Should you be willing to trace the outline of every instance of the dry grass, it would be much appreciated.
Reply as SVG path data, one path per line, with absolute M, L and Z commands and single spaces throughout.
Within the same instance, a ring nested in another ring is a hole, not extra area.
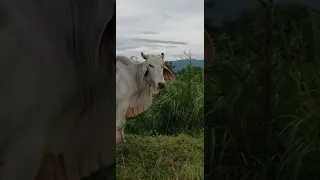
M 117 150 L 117 179 L 124 180 L 166 180 L 170 179 L 183 180 L 200 180 L 204 179 L 203 174 L 204 163 L 203 160 L 204 153 L 203 139 L 203 135 L 196 138 L 182 134 L 177 136 L 146 136 L 146 137 L 135 135 L 127 135 L 127 143 L 119 146 Z

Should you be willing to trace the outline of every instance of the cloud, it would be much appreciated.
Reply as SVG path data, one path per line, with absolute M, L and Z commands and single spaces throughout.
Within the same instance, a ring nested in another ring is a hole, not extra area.
M 159 34 L 157 32 L 149 31 L 146 31 L 142 32 L 142 34 Z
M 203 49 L 204 28 L 203 24 L 204 20 L 204 14 L 203 1 L 195 0 L 142 0 L 117 0 L 117 54 L 129 56 L 136 56 L 141 59 L 140 54 L 141 50 L 147 54 L 152 53 L 165 53 L 166 60 L 176 60 L 182 55 L 184 51 L 191 51 L 193 58 L 203 59 L 204 50 Z
M 176 41 L 171 41 L 157 40 L 153 39 L 137 38 L 131 38 L 134 40 L 140 42 L 155 43 L 171 44 L 174 44 L 185 45 L 189 43 Z

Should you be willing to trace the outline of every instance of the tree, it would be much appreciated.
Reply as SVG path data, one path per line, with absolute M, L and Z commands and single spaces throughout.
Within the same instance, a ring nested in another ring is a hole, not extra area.
M 167 61 L 166 60 L 165 65 L 171 72 L 175 72 L 174 71 L 175 66 L 171 63 L 173 62 Z

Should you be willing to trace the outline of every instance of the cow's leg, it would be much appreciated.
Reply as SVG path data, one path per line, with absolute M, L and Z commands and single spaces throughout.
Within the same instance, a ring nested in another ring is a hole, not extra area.
M 116 144 L 120 144 L 122 141 L 122 136 L 121 131 L 118 130 L 120 129 L 116 128 Z
M 116 139 L 117 144 L 121 143 L 121 142 L 125 143 L 126 142 L 124 134 L 124 124 L 125 120 L 122 121 L 124 122 L 120 125 L 117 125 L 116 130 L 116 137 L 117 141 Z
M 121 143 L 121 137 L 120 133 L 116 128 L 116 145 Z
M 120 133 L 122 142 L 125 143 L 126 141 L 124 134 L 125 123 L 125 119 L 124 118 L 122 126 L 118 129 L 117 129 L 119 132 Z
M 126 114 L 130 103 L 128 102 L 122 102 L 117 104 L 116 119 L 116 138 L 117 144 L 122 142 L 126 142 L 124 135 L 124 128 L 123 128 L 125 120 L 125 116 Z

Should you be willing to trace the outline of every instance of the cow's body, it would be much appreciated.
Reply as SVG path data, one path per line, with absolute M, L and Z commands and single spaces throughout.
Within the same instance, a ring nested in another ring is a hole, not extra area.
M 133 89 L 137 89 L 137 85 L 134 78 L 130 72 L 128 70 L 126 65 L 121 62 L 117 61 L 116 64 L 116 90 L 117 88 L 116 95 L 116 144 L 120 144 L 123 140 L 125 143 L 124 130 L 125 116 L 129 107 L 133 100 L 132 98 L 135 94 L 134 95 L 135 92 L 131 90 Z
M 116 144 L 118 144 L 122 142 L 125 142 L 124 131 L 124 126 L 125 122 L 126 114 L 130 106 L 130 105 L 135 104 L 133 103 L 137 101 L 139 94 L 139 86 L 137 83 L 136 76 L 135 78 L 134 72 L 130 64 L 125 64 L 128 62 L 119 61 L 119 57 L 118 58 L 117 56 L 116 69 Z M 121 58 L 127 58 L 125 57 L 120 57 Z M 149 87 L 144 87 L 147 88 Z
M 160 89 L 165 87 L 164 75 L 168 80 L 174 81 L 175 78 L 173 74 L 164 64 L 164 54 L 158 55 L 144 55 L 142 52 L 142 57 L 146 59 L 146 61 L 139 63 L 134 62 L 133 60 L 128 58 L 124 56 L 117 56 L 116 69 L 116 110 L 116 144 L 123 142 L 125 142 L 124 133 L 124 125 L 126 117 L 131 117 L 136 116 L 141 113 L 147 110 L 151 106 L 152 102 L 152 95 L 158 93 Z M 163 85 L 162 88 L 158 86 Z

